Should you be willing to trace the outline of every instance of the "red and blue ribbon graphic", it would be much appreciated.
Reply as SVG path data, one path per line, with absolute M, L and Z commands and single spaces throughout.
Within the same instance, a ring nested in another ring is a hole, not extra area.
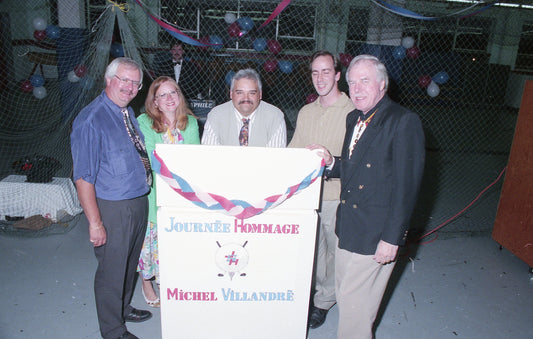
M 175 173 L 171 172 L 166 165 L 161 157 L 154 150 L 151 155 L 152 165 L 152 169 L 177 193 L 197 206 L 202 208 L 221 212 L 239 219 L 246 219 L 262 213 L 267 210 L 275 207 L 291 197 L 309 186 L 322 176 L 324 168 L 324 160 L 322 160 L 318 167 L 305 177 L 301 182 L 286 189 L 285 193 L 269 196 L 258 202 L 252 204 L 242 200 L 230 200 L 220 195 L 206 192 L 196 189 L 184 179 Z

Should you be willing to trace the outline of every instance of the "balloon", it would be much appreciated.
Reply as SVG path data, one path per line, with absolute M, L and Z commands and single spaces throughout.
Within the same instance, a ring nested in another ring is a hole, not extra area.
M 415 42 L 414 38 L 408 36 L 403 38 L 402 37 L 401 44 L 405 49 L 408 49 L 414 46 Z
M 238 23 L 240 28 L 244 31 L 248 31 L 252 28 L 254 24 L 252 19 L 249 17 L 242 17 L 238 19 L 237 18 L 237 23 Z
M 432 79 L 433 81 L 438 84 L 442 84 L 446 83 L 449 79 L 449 78 L 448 74 L 444 71 L 439 71 Z
M 46 32 L 47 36 L 53 39 L 56 39 L 60 37 L 60 28 L 54 25 L 48 25 L 46 28 Z
M 224 19 L 227 24 L 231 24 L 235 22 L 236 20 L 236 15 L 233 13 L 228 12 L 228 13 L 225 14 Z
M 264 64 L 264 70 L 267 72 L 272 72 L 276 69 L 278 64 L 277 60 L 273 59 L 269 59 L 271 60 L 266 60 Z
M 80 86 L 82 86 L 82 88 L 89 90 L 93 88 L 94 84 L 94 80 L 89 76 L 87 76 L 80 79 Z
M 435 97 L 440 94 L 440 89 L 438 85 L 435 82 L 431 81 L 431 82 L 427 88 L 427 92 L 430 97 Z
M 33 26 L 35 30 L 40 30 L 38 31 L 45 30 L 47 26 L 46 20 L 38 17 L 33 19 Z
M 267 43 L 266 39 L 262 38 L 258 38 L 254 40 L 253 45 L 254 49 L 258 52 L 265 50 Z
M 225 82 L 229 87 L 231 84 L 232 79 L 235 74 L 235 72 L 233 71 L 228 71 L 225 77 Z
M 340 62 L 346 67 L 348 67 L 352 59 L 352 56 L 350 54 L 344 53 L 340 53 L 339 56 Z
M 211 35 L 209 38 L 209 43 L 213 45 L 212 48 L 216 50 L 223 48 L 223 42 L 222 38 L 216 35 Z
M 35 74 L 30 77 L 31 86 L 32 85 L 35 87 L 39 87 L 43 86 L 45 81 L 43 76 L 38 74 Z
M 27 93 L 32 92 L 34 88 L 30 81 L 31 80 L 26 80 L 21 83 L 21 88 L 22 92 Z
M 406 49 L 402 46 L 397 46 L 393 49 L 392 54 L 394 58 L 395 59 L 400 60 L 405 58 L 406 54 Z
M 312 94 L 307 95 L 306 99 L 306 103 L 308 104 L 314 102 L 316 99 L 317 101 L 318 95 L 314 93 L 310 93 Z
M 79 64 L 74 68 L 74 72 L 76 76 L 81 78 L 82 77 L 86 74 L 87 70 L 86 66 L 81 64 Z
M 203 50 L 207 50 L 209 48 L 210 38 L 209 36 L 205 36 L 198 39 L 198 41 L 205 45 L 199 46 L 197 46 L 198 49 Z
M 75 71 L 70 71 L 67 76 L 69 81 L 73 83 L 80 81 L 80 79 L 75 73 Z
M 46 37 L 46 31 L 44 30 L 35 30 L 33 35 L 34 37 L 37 41 L 41 41 L 45 39 Z
M 111 55 L 115 57 L 122 57 L 124 56 L 124 52 L 122 44 L 114 43 L 111 46 L 110 51 Z
M 45 87 L 41 87 L 43 86 L 39 87 L 34 87 L 33 91 L 33 95 L 38 99 L 43 99 L 47 94 Z
M 419 77 L 418 82 L 418 83 L 420 87 L 427 88 L 431 82 L 432 81 L 430 76 L 427 75 L 423 75 Z
M 241 31 L 237 22 L 235 22 L 228 26 L 228 33 L 230 37 L 238 37 L 241 33 Z
M 412 48 L 407 49 L 406 53 L 408 57 L 412 59 L 416 59 L 420 54 L 420 51 L 418 47 L 416 46 L 410 47 Z
M 276 54 L 280 53 L 282 48 L 280 43 L 276 40 L 268 40 L 267 45 L 268 49 L 271 53 Z
M 282 72 L 287 74 L 292 72 L 293 68 L 293 63 L 290 61 L 279 61 L 278 66 L 279 64 L 279 67 Z

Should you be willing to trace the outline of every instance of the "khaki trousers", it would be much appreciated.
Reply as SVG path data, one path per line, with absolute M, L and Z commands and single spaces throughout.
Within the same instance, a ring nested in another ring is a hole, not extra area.
M 339 312 L 339 321 L 337 335 L 338 339 L 360 339 L 373 338 L 372 328 L 384 293 L 389 279 L 395 265 L 395 262 L 385 265 L 381 265 L 377 263 L 372 259 L 373 255 L 362 255 L 337 248 L 335 256 L 336 288 L 337 305 Z
M 338 200 L 332 201 L 322 201 L 321 210 L 319 214 L 320 219 L 318 241 L 317 258 L 315 272 L 315 293 L 313 299 L 314 306 L 319 308 L 328 310 L 336 303 L 335 292 L 335 251 L 337 247 L 337 237 L 335 233 L 336 210 L 339 204 Z

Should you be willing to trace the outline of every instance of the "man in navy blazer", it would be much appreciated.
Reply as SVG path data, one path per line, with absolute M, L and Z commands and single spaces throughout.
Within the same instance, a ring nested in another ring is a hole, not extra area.
M 333 158 L 325 148 L 319 145 L 310 145 L 310 149 L 320 149 L 327 166 L 326 177 L 341 177 L 341 202 L 337 210 L 336 229 L 338 244 L 335 255 L 335 279 L 337 303 L 339 312 L 338 338 L 373 338 L 372 328 L 398 253 L 398 247 L 405 242 L 411 216 L 416 203 L 423 173 L 425 157 L 425 143 L 422 125 L 418 115 L 392 101 L 387 95 L 388 77 L 386 68 L 375 56 L 359 55 L 351 61 L 346 74 L 350 97 L 356 108 L 346 117 L 346 132 L 341 156 Z

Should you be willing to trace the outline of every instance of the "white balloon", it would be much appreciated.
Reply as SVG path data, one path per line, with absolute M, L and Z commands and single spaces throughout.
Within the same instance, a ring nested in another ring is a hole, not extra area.
M 47 21 L 42 18 L 38 18 L 40 17 L 33 19 L 33 25 L 35 29 L 40 31 L 45 30 L 47 26 Z
M 431 81 L 431 82 L 427 88 L 427 92 L 430 97 L 435 97 L 439 95 L 440 91 L 440 89 L 438 85 L 433 81 Z
M 76 75 L 74 71 L 70 71 L 68 74 L 68 80 L 73 83 L 80 81 L 80 78 Z
M 231 24 L 235 22 L 236 20 L 237 19 L 235 14 L 233 13 L 228 12 L 227 14 L 226 12 L 224 19 L 227 24 Z
M 47 91 L 46 91 L 45 87 L 41 86 L 42 87 L 35 87 L 33 90 L 33 95 L 38 99 L 42 99 L 47 95 Z
M 409 36 L 402 38 L 401 45 L 406 49 L 408 49 L 414 46 L 415 42 L 414 38 L 413 38 Z

